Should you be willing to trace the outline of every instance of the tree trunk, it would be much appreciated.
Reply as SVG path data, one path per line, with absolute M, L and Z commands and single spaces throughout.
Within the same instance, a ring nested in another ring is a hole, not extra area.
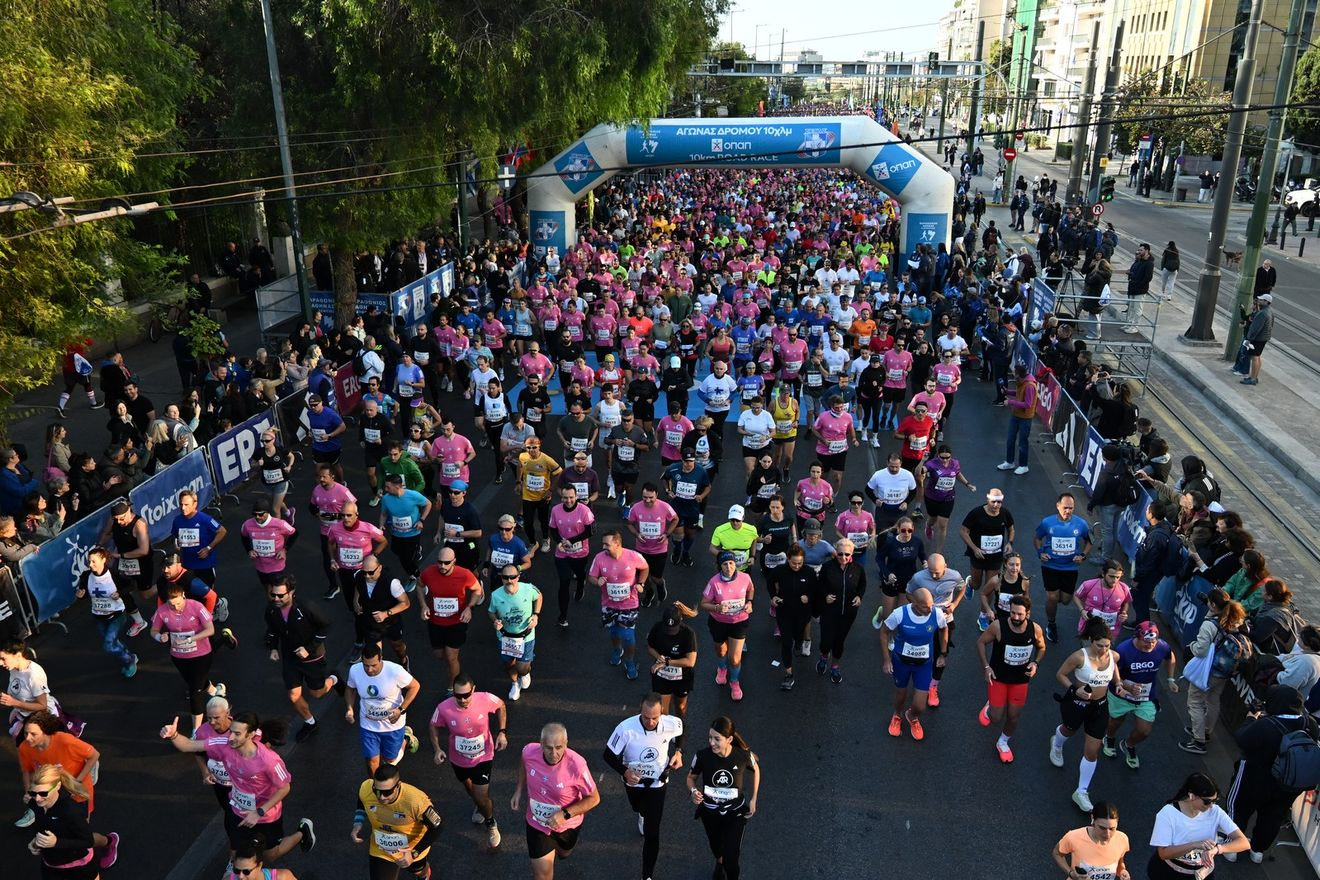
M 358 291 L 356 281 L 356 270 L 352 247 L 331 245 L 335 292 L 335 326 L 340 327 L 347 327 L 355 316 Z
M 488 188 L 483 184 L 478 184 L 476 199 L 478 212 L 482 219 L 483 239 L 495 239 L 495 223 Z

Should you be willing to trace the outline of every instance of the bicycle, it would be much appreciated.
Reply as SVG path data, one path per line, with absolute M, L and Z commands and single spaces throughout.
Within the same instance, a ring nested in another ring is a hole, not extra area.
M 152 303 L 150 308 L 151 314 L 147 329 L 148 337 L 152 343 L 157 343 L 167 333 L 176 332 L 184 326 L 185 308 L 181 301 L 171 301 L 163 300 Z

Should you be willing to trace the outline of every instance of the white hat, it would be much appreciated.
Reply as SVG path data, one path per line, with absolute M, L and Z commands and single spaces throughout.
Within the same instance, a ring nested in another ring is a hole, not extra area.
M 742 505 L 735 504 L 730 507 L 728 513 L 728 520 L 738 520 L 740 521 L 745 519 L 745 511 Z

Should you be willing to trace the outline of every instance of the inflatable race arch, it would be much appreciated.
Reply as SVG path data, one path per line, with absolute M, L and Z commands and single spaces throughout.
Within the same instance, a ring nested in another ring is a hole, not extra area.
M 652 167 L 849 168 L 902 205 L 900 252 L 909 256 L 919 244 L 948 244 L 956 182 L 948 172 L 866 115 L 830 117 L 652 119 L 647 128 L 601 124 L 535 171 L 528 183 L 529 224 L 535 254 L 541 257 L 551 245 L 563 255 L 576 240 L 575 203 L 620 171 Z

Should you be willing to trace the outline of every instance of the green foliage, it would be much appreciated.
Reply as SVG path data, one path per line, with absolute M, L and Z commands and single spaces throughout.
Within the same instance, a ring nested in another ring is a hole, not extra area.
M 144 0 L 10 0 L 0 18 L 0 152 L 0 198 L 21 190 L 78 200 L 68 209 L 95 209 L 104 196 L 157 190 L 174 180 L 181 166 L 178 156 L 139 158 L 138 152 L 170 152 L 177 143 L 176 108 L 196 85 L 190 54 L 179 47 L 171 22 L 153 15 Z M 51 229 L 53 218 L 34 210 L 0 216 L 0 269 L 5 295 L 0 305 L 0 414 L 16 395 L 48 383 L 68 340 L 113 335 L 127 317 L 117 305 L 117 278 L 128 293 L 151 290 L 170 269 L 169 261 L 157 250 L 132 239 L 132 220 L 109 220 Z
M 1287 111 L 1286 124 L 1288 134 L 1299 143 L 1314 144 L 1320 143 L 1320 47 L 1311 47 L 1298 59 L 1289 103 L 1304 103 L 1310 106 L 1292 108 Z
M 195 357 L 201 359 L 224 354 L 226 348 L 219 337 L 220 325 L 206 315 L 191 312 L 188 321 L 178 332 L 189 341 L 189 349 Z
M 1150 132 L 1155 139 L 1162 139 L 1168 150 L 1176 151 L 1184 141 L 1187 154 L 1215 154 L 1223 148 L 1228 113 L 1172 119 L 1151 120 L 1142 118 L 1198 110 L 1227 109 L 1231 106 L 1228 93 L 1215 91 L 1205 80 L 1192 79 L 1185 82 L 1171 79 L 1162 80 L 1155 71 L 1146 71 L 1124 81 L 1117 90 L 1115 122 L 1113 129 L 1120 153 L 1133 152 L 1143 132 Z

